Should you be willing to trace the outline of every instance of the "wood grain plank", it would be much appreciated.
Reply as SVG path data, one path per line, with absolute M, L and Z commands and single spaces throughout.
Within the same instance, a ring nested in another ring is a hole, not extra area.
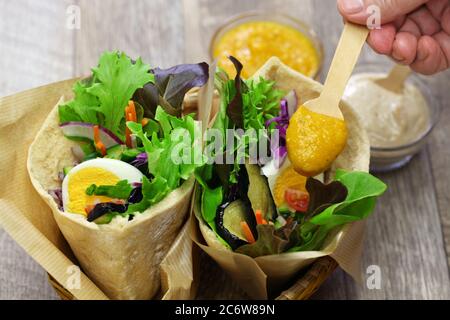
M 343 293 L 349 299 L 448 299 L 450 295 L 449 287 L 448 266 L 446 262 L 437 203 L 442 202 L 441 198 L 449 184 L 444 186 L 444 179 L 441 180 L 442 195 L 434 193 L 433 181 L 428 152 L 425 150 L 406 167 L 399 171 L 379 176 L 389 185 L 389 192 L 380 200 L 374 215 L 369 219 L 362 263 L 363 271 L 370 265 L 379 265 L 382 273 L 382 290 L 369 290 L 365 285 L 359 286 L 342 272 L 338 272 L 315 294 L 314 299 L 340 299 Z M 336 11 L 329 9 L 336 5 L 334 0 L 314 1 L 314 16 L 322 18 L 313 24 L 324 44 L 325 54 L 324 67 L 321 78 L 325 77 L 342 28 L 342 19 Z M 389 59 L 375 54 L 367 45 L 363 51 L 358 65 L 375 62 L 389 65 Z M 441 171 L 445 170 L 444 157 L 439 155 Z M 441 80 L 430 82 L 430 88 L 437 83 L 450 83 Z M 437 90 L 441 92 L 440 100 L 445 101 L 442 90 Z M 444 144 L 441 138 L 440 143 L 441 150 Z
M 83 75 L 89 72 L 90 68 L 96 65 L 102 52 L 109 50 L 119 50 L 124 51 L 131 57 L 141 56 L 145 62 L 154 66 L 167 67 L 183 62 L 183 52 L 184 46 L 182 5 L 180 0 L 173 1 L 157 0 L 148 1 L 142 0 L 131 1 L 121 0 L 106 1 L 102 0 L 80 0 L 82 21 L 81 28 L 76 35 L 75 70 L 78 75 Z
M 323 41 L 325 51 L 323 76 L 328 68 L 342 28 L 342 20 L 335 8 L 335 0 L 231 0 L 225 1 L 203 0 L 136 0 L 131 3 L 124 0 L 78 0 L 81 10 L 81 30 L 73 31 L 65 28 L 67 6 L 75 1 L 44 1 L 20 0 L 0 3 L 0 96 L 49 82 L 87 73 L 96 63 L 101 52 L 114 49 L 123 50 L 133 56 L 142 56 L 147 63 L 164 67 L 187 61 L 192 62 L 208 58 L 208 45 L 215 29 L 231 16 L 249 10 L 279 11 L 287 13 L 312 25 Z M 428 148 L 403 169 L 393 173 L 379 176 L 391 186 L 388 193 L 382 198 L 374 215 L 369 219 L 363 259 L 363 269 L 370 265 L 379 265 L 382 272 L 382 290 L 370 290 L 365 286 L 359 286 L 342 271 L 335 272 L 316 294 L 314 299 L 450 299 L 450 283 L 444 247 L 450 252 L 450 173 L 448 138 L 450 134 L 450 112 L 447 105 L 450 97 L 448 86 L 450 78 L 448 71 L 429 83 L 435 96 L 445 107 L 440 124 L 431 137 Z M 0 260 L 0 298 L 56 298 L 46 281 L 44 271 L 22 252 L 4 232 L 0 230 L 0 246 L 5 253 Z M 245 296 L 225 273 L 205 255 L 202 259 L 202 278 L 198 298 L 244 298 Z M 387 61 L 365 48 L 361 61 Z
M 435 99 L 442 109 L 439 122 L 436 127 L 430 138 L 428 149 L 431 162 L 432 172 L 434 180 L 437 199 L 444 239 L 447 256 L 448 265 L 450 266 L 450 184 L 450 146 L 449 142 L 450 132 L 450 93 L 449 89 L 450 81 L 450 70 L 429 79 L 431 83 L 430 88 Z
M 66 28 L 67 7 L 74 2 L 68 0 L 60 1 L 44 0 L 42 1 L 21 0 L 17 1 L 0 1 L 0 96 L 8 95 L 27 89 L 73 76 L 73 47 L 74 31 Z M 0 228 L 0 299 L 57 299 L 57 295 L 48 283 L 46 272 L 30 257 L 6 234 L 4 230 Z
M 66 28 L 66 22 L 67 18 L 66 9 L 73 1 L 66 0 L 57 2 L 48 0 L 38 2 L 30 0 L 22 0 L 18 1 L 2 1 L 0 5 L 0 51 L 2 58 L 0 62 L 0 96 L 8 95 L 26 89 L 52 82 L 72 77 L 73 73 L 72 63 L 73 57 L 73 41 L 74 31 Z
M 369 219 L 365 253 L 363 257 L 363 268 L 373 264 L 380 266 L 382 273 L 382 290 L 369 290 L 364 286 L 360 287 L 342 272 L 336 272 L 314 298 L 362 299 L 411 298 L 421 299 L 449 297 L 448 285 L 449 281 L 442 240 L 440 224 L 427 152 L 424 152 L 407 167 L 394 173 L 381 176 L 390 186 L 390 191 L 380 202 L 379 206 L 373 217 Z M 256 2 L 248 1 L 240 5 L 232 1 L 223 2 L 219 4 L 206 0 L 198 0 L 193 8 L 200 11 L 202 17 L 207 17 L 200 22 L 201 26 L 192 26 L 195 22 L 188 22 L 187 30 L 201 30 L 202 39 L 211 37 L 213 30 L 231 15 L 251 9 L 277 10 L 286 12 L 310 23 L 317 32 L 324 43 L 325 54 L 322 75 L 325 76 L 342 29 L 342 19 L 334 8 L 335 0 L 321 1 L 298 1 L 278 3 L 260 1 Z M 361 63 L 380 61 L 387 63 L 387 59 L 374 54 L 369 48 L 364 48 Z M 202 52 L 207 54 L 208 47 L 204 41 Z M 312 16 L 321 18 L 312 20 Z

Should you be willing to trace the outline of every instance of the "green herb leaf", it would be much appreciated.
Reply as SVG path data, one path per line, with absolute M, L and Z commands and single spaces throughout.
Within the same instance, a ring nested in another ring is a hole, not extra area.
M 92 196 L 90 195 L 95 195 L 106 196 L 111 198 L 122 199 L 128 199 L 132 190 L 133 190 L 132 186 L 128 182 L 127 180 L 121 180 L 114 186 L 108 186 L 104 185 L 98 186 L 93 184 L 86 189 L 86 194 Z
M 214 220 L 216 215 L 217 208 L 222 202 L 223 198 L 222 187 L 212 188 L 209 187 L 208 182 L 212 179 L 213 169 L 213 165 L 209 165 L 207 164 L 202 167 L 195 170 L 195 175 L 196 179 L 202 188 L 201 207 L 202 216 L 205 222 L 209 224 L 214 224 Z
M 186 116 L 181 119 L 167 114 L 160 106 L 156 111 L 155 117 L 162 129 L 162 134 L 161 136 L 154 132 L 149 136 L 144 132 L 141 124 L 133 122 L 127 122 L 127 125 L 130 130 L 142 143 L 145 151 L 148 157 L 148 169 L 150 174 L 154 177 L 148 185 L 147 192 L 143 183 L 143 192 L 144 198 L 143 203 L 138 206 L 133 206 L 131 210 L 136 210 L 135 207 L 141 209 L 148 205 L 152 204 L 153 200 L 145 203 L 146 193 L 150 199 L 159 199 L 171 191 L 177 188 L 194 173 L 195 168 L 200 167 L 203 163 L 203 158 L 197 158 L 196 150 L 199 150 L 199 142 L 194 139 L 199 136 L 198 132 L 199 128 L 192 116 Z M 160 188 L 160 192 L 155 194 L 154 185 Z M 179 163 L 173 160 L 175 155 L 179 156 Z
M 295 251 L 318 250 L 320 249 L 329 232 L 337 226 L 367 218 L 374 210 L 377 197 L 381 196 L 386 191 L 387 186 L 380 180 L 366 172 L 347 172 L 343 170 L 338 170 L 334 179 L 343 184 L 347 190 L 347 195 L 344 201 L 329 206 L 320 213 L 316 208 L 316 212 L 313 217 L 302 224 L 298 231 L 300 237 L 302 241 L 289 251 Z
M 262 77 L 256 80 L 247 80 L 246 82 L 248 89 L 243 95 L 243 106 L 244 128 L 247 130 L 251 128 L 255 129 L 257 131 L 265 128 L 266 121 L 278 116 L 280 109 L 280 104 L 281 100 L 286 93 L 275 88 L 275 82 L 266 80 Z
M 75 99 L 68 102 L 59 106 L 59 113 L 60 123 L 65 123 L 74 121 L 79 122 L 83 122 L 95 124 L 99 124 L 99 120 L 96 113 L 100 111 L 99 102 L 97 97 L 87 92 L 87 88 L 89 88 L 92 84 L 92 77 L 86 80 L 82 80 L 74 84 L 73 91 L 75 95 Z
M 145 84 L 154 82 L 154 75 L 149 72 L 150 66 L 143 63 L 139 57 L 134 64 L 124 53 L 114 52 L 105 52 L 100 58 L 98 67 L 92 69 L 93 76 L 87 80 L 83 80 L 76 83 L 74 87 L 75 99 L 59 107 L 59 111 L 60 123 L 75 121 L 80 121 L 88 123 L 99 124 L 108 129 L 123 140 L 125 127 L 123 126 L 125 120 L 124 109 L 137 89 L 142 88 Z
M 156 177 L 150 181 L 145 175 L 142 181 L 142 192 L 143 198 L 140 203 L 130 204 L 125 214 L 127 215 L 138 212 L 142 212 L 146 210 L 153 205 L 161 201 L 171 190 L 167 184 L 167 181 L 163 177 L 159 176 Z

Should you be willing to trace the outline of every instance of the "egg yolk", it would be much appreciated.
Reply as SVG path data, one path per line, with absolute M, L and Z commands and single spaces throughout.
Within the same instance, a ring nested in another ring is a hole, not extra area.
M 90 196 L 86 194 L 86 189 L 93 184 L 100 185 L 116 185 L 120 180 L 116 175 L 104 169 L 100 168 L 91 167 L 82 169 L 71 175 L 70 175 L 68 183 L 68 196 L 69 198 L 67 210 L 68 212 L 86 215 L 85 208 L 89 205 L 94 205 L 98 203 L 109 202 L 114 199 L 104 196 L 98 196 L 94 195 Z
M 244 66 L 242 73 L 242 78 L 247 78 L 254 74 L 268 59 L 274 56 L 278 57 L 281 61 L 290 67 L 308 76 L 314 76 L 318 69 L 319 65 L 319 56 L 312 41 L 305 35 L 291 26 L 269 21 L 256 21 L 243 23 L 227 31 L 217 42 L 213 48 L 213 54 L 214 58 L 218 58 L 218 63 L 229 75 L 234 77 L 236 73 L 233 64 L 228 58 L 229 55 L 236 57 Z
M 292 189 L 299 191 L 307 192 L 306 189 L 306 183 L 307 177 L 303 176 L 296 172 L 292 166 L 290 166 L 283 170 L 276 180 L 274 188 L 274 197 L 275 205 L 278 207 L 282 206 L 285 202 L 285 195 L 287 190 Z
M 347 141 L 347 128 L 344 120 L 314 112 L 303 106 L 301 106 L 294 114 L 290 121 L 287 131 L 286 141 L 289 158 L 296 171 L 305 176 L 314 176 L 324 171 L 330 167 L 332 163 L 344 149 Z

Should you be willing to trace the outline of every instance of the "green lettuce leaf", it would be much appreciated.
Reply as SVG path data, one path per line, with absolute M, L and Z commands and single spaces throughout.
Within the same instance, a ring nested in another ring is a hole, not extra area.
M 142 212 L 146 210 L 153 205 L 161 201 L 171 190 L 167 184 L 167 182 L 162 176 L 157 176 L 150 181 L 145 175 L 142 181 L 142 191 L 143 199 L 138 203 L 130 204 L 125 215 L 131 214 L 137 212 Z
M 246 83 L 248 89 L 242 96 L 244 108 L 243 109 L 244 127 L 246 130 L 252 128 L 256 130 L 260 130 L 265 129 L 265 122 L 279 115 L 280 109 L 280 105 L 281 99 L 285 96 L 285 92 L 274 88 L 275 82 L 267 80 L 261 77 L 256 80 L 247 80 Z
M 376 200 L 386 189 L 386 185 L 382 182 L 368 173 L 360 172 L 348 172 L 339 169 L 335 176 L 336 181 L 326 185 L 317 180 L 310 178 L 307 184 L 311 202 L 309 212 L 313 213 L 312 217 L 299 224 L 291 218 L 284 226 L 278 229 L 273 225 L 257 225 L 258 236 L 255 243 L 239 247 L 236 251 L 253 257 L 291 252 L 320 250 L 330 231 L 341 225 L 366 218 L 374 209 Z
M 91 78 L 77 82 L 73 88 L 75 95 L 74 100 L 59 106 L 59 118 L 60 123 L 76 121 L 98 124 L 108 129 L 123 140 L 125 127 L 124 123 L 125 119 L 124 109 L 137 89 L 142 88 L 145 84 L 154 82 L 154 75 L 150 72 L 150 66 L 143 63 L 139 57 L 134 63 L 124 53 L 114 52 L 105 52 L 100 58 L 98 67 L 92 69 L 93 74 Z
M 367 218 L 373 211 L 375 207 L 377 197 L 382 195 L 386 191 L 387 187 L 382 181 L 366 172 L 347 172 L 339 169 L 336 173 L 335 180 L 343 184 L 347 189 L 347 195 L 344 201 L 328 206 L 323 212 L 318 213 L 308 220 L 297 229 L 301 240 L 297 245 L 288 251 L 300 251 L 319 250 L 330 231 L 339 226 L 352 222 Z
M 74 84 L 73 91 L 75 95 L 75 99 L 72 100 L 65 104 L 59 105 L 59 111 L 60 123 L 64 123 L 74 121 L 79 122 L 83 122 L 95 124 L 99 124 L 99 120 L 97 114 L 99 111 L 99 101 L 97 97 L 87 92 L 87 88 L 89 88 L 92 84 L 92 78 L 88 78 L 90 79 L 80 81 Z
M 148 204 L 152 204 L 155 199 L 161 199 L 170 192 L 178 187 L 194 173 L 195 169 L 203 164 L 203 157 L 198 158 L 199 145 L 199 141 L 196 141 L 196 137 L 200 137 L 198 130 L 200 129 L 191 115 L 180 118 L 167 114 L 160 106 L 156 111 L 155 120 L 158 121 L 161 128 L 161 134 L 154 132 L 149 136 L 144 132 L 141 124 L 133 122 L 127 122 L 127 125 L 130 130 L 142 143 L 148 159 L 148 170 L 153 178 L 146 186 L 148 187 L 146 192 L 143 184 L 143 204 L 139 206 L 129 206 L 133 209 L 138 207 L 140 210 Z M 180 162 L 173 161 L 173 157 L 177 153 L 180 157 Z M 147 197 L 151 199 L 147 202 Z
M 197 182 L 201 185 L 202 189 L 201 204 L 201 208 L 202 216 L 205 222 L 209 224 L 214 231 L 215 229 L 215 221 L 216 213 L 218 206 L 222 203 L 223 197 L 223 188 L 220 186 L 215 188 L 211 188 L 207 183 L 212 179 L 213 169 L 213 165 L 205 164 L 204 166 L 196 169 L 195 171 L 195 175 Z
M 103 186 L 105 185 L 99 186 L 93 184 L 86 189 L 86 195 L 95 195 L 106 196 L 111 198 L 124 199 L 128 199 L 133 189 L 133 187 L 129 184 L 127 180 L 121 180 L 114 186 Z
M 220 110 L 213 127 L 217 129 L 225 130 L 230 128 L 239 129 L 245 129 L 245 133 L 242 135 L 235 134 L 235 147 L 232 151 L 235 156 L 234 165 L 229 177 L 231 183 L 236 183 L 239 175 L 240 166 L 249 155 L 249 147 L 254 141 L 256 143 L 262 139 L 267 139 L 268 135 L 260 134 L 260 130 L 266 129 L 265 125 L 266 121 L 276 117 L 280 111 L 280 102 L 285 93 L 275 88 L 275 82 L 266 80 L 261 77 L 256 80 L 243 80 L 240 76 L 242 69 L 242 64 L 233 57 L 229 57 L 236 69 L 236 76 L 234 80 L 230 80 L 219 70 L 216 75 L 216 87 L 219 89 L 221 105 Z M 254 134 L 246 130 L 250 129 L 255 129 Z M 243 153 L 236 151 L 244 149 Z

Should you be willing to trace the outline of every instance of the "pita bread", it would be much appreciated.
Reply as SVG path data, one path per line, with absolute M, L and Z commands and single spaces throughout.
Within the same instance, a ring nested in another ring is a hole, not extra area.
M 187 215 L 194 182 L 193 177 L 183 183 L 181 187 L 171 192 L 165 199 L 141 214 L 137 215 L 130 221 L 122 217 L 116 217 L 110 224 L 102 225 L 88 222 L 83 216 L 60 211 L 47 190 L 60 188 L 61 184 L 58 178 L 58 173 L 66 166 L 72 165 L 75 160 L 70 149 L 76 144 L 65 138 L 58 125 L 58 105 L 63 101 L 61 100 L 48 116 L 36 137 L 29 150 L 28 161 L 28 170 L 33 185 L 40 195 L 51 208 L 55 219 L 60 229 L 75 255 L 83 270 L 99 287 L 110 299 L 150 299 L 157 293 L 160 287 L 160 264 L 166 255 L 181 229 Z
M 339 168 L 351 171 L 363 171 L 368 172 L 369 168 L 370 154 L 370 146 L 368 136 L 358 115 L 349 105 L 341 100 L 340 107 L 345 119 L 348 130 L 348 139 L 346 147 L 333 164 L 329 171 L 328 177 L 333 176 L 335 170 Z M 268 80 L 275 81 L 275 86 L 280 89 L 286 91 L 295 90 L 299 100 L 299 104 L 303 104 L 307 101 L 318 97 L 322 89 L 322 85 L 318 82 L 299 73 L 286 66 L 278 58 L 274 57 L 267 61 L 263 67 L 254 74 L 252 78 L 255 79 L 262 77 Z M 203 220 L 201 217 L 200 206 L 200 199 L 198 196 L 194 204 L 194 211 L 199 221 L 199 228 L 208 246 L 218 250 L 229 250 L 217 238 L 215 234 Z M 195 193 L 200 194 L 200 192 Z

